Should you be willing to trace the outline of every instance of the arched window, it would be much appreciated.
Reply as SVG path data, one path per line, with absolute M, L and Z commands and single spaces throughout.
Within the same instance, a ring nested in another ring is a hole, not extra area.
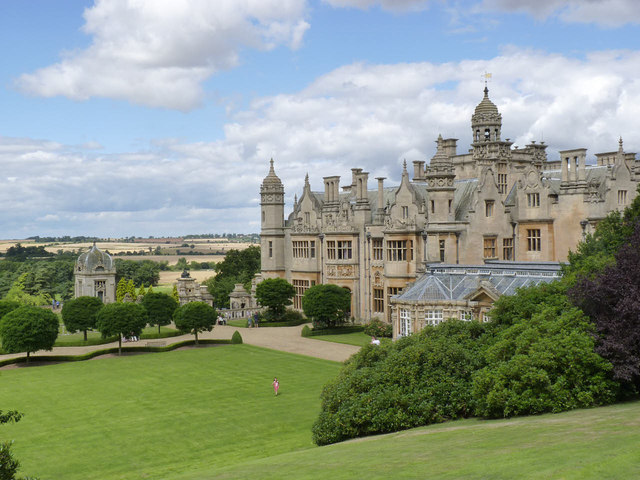
M 489 141 L 490 139 L 490 129 L 488 128 L 486 128 L 484 133 L 484 137 L 485 141 Z

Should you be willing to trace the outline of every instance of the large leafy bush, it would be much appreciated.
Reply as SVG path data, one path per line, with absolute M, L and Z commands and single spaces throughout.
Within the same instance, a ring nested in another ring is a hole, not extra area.
M 400 430 L 470 415 L 473 411 L 473 400 L 471 396 L 472 373 L 482 366 L 481 343 L 478 339 L 484 331 L 484 325 L 453 320 L 436 327 L 427 327 L 418 334 L 403 338 L 394 343 L 385 343 L 379 346 L 368 345 L 350 359 L 334 381 L 325 386 L 322 393 L 322 412 L 313 427 L 313 439 L 319 446 L 355 437 Z

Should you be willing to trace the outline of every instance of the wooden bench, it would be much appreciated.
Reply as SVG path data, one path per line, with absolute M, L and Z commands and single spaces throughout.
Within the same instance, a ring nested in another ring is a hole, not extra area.
M 150 347 L 162 347 L 166 346 L 166 342 L 162 341 L 147 341 L 145 345 L 145 346 Z

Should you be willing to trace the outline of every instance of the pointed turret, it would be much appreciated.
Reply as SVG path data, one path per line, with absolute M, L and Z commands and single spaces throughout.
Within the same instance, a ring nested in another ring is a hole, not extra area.
M 280 271 L 284 272 L 284 228 L 285 224 L 284 217 L 284 188 L 282 182 L 275 172 L 273 159 L 271 158 L 269 172 L 262 182 L 260 191 L 261 195 L 261 244 L 262 270 L 266 278 L 276 276 L 280 276 Z

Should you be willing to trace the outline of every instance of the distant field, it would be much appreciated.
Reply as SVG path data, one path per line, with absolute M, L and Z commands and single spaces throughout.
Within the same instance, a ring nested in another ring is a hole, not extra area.
M 160 276 L 159 285 L 171 285 L 178 282 L 176 281 L 180 276 L 182 272 L 170 271 L 161 271 Z M 200 283 L 209 278 L 215 276 L 215 271 L 211 270 L 190 270 L 189 272 L 190 276 Z
M 319 395 L 323 384 L 336 375 L 340 365 L 336 363 L 245 345 L 236 345 L 104 359 L 42 367 L 22 367 L 0 372 L 0 405 L 5 409 L 18 409 L 26 414 L 18 424 L 0 426 L 1 438 L 14 439 L 14 452 L 23 464 L 22 474 L 47 479 L 152 479 L 175 480 L 241 479 L 396 479 L 534 480 L 541 479 L 588 480 L 640 478 L 640 401 L 602 408 L 493 421 L 470 419 L 355 440 L 320 448 L 312 445 L 310 428 L 319 410 Z M 281 395 L 274 397 L 270 384 L 275 374 L 281 381 Z
M 134 260 L 138 261 L 143 260 L 150 260 L 158 262 L 167 261 L 169 265 L 175 265 L 180 258 L 184 258 L 189 262 L 193 261 L 201 263 L 202 262 L 217 263 L 223 261 L 225 257 L 224 255 L 185 255 L 181 254 L 179 255 L 135 255 L 117 256 L 113 258 L 119 258 L 127 260 Z
M 163 252 L 171 255 L 188 256 L 190 252 L 198 252 L 204 254 L 203 257 L 214 252 L 225 252 L 231 249 L 242 250 L 254 244 L 243 242 L 231 242 L 225 239 L 185 239 L 182 243 L 142 242 L 138 243 L 122 242 L 98 242 L 96 243 L 99 248 L 115 254 L 122 252 L 152 251 L 159 247 Z M 40 243 L 36 243 L 30 240 L 0 240 L 0 252 L 4 253 L 10 247 L 20 242 L 23 246 L 44 245 L 46 250 L 55 253 L 59 250 L 65 251 L 89 249 L 92 245 L 92 242 L 73 243 L 52 243 L 46 244 Z M 147 255 L 142 258 L 150 258 Z M 194 248 L 189 248 L 192 244 Z M 178 249 L 181 253 L 176 253 Z M 185 244 L 190 246 L 181 246 Z M 197 258 L 202 257 L 199 254 Z

